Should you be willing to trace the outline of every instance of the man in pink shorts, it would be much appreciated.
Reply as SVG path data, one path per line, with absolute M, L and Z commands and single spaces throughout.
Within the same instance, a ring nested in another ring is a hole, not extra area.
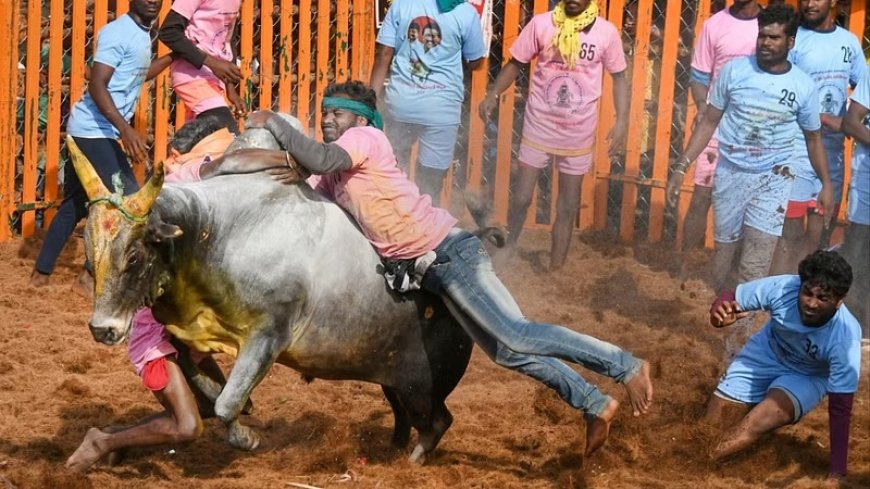
M 232 132 L 238 134 L 238 125 L 233 116 L 245 114 L 246 108 L 239 95 L 237 84 L 241 78 L 241 72 L 234 62 L 235 56 L 231 48 L 231 41 L 237 20 L 241 0 L 175 0 L 169 13 L 160 28 L 159 39 L 170 48 L 176 58 L 171 67 L 171 84 L 176 94 L 183 103 L 190 115 L 197 118 L 207 114 L 218 117 L 225 121 Z M 233 103 L 234 110 L 230 110 L 226 97 Z
M 550 270 L 560 269 L 565 263 L 579 207 L 583 177 L 592 167 L 594 142 L 598 120 L 598 101 L 601 95 L 603 71 L 607 70 L 613 77 L 613 96 L 617 114 L 616 123 L 609 136 L 611 154 L 618 154 L 624 146 L 630 97 L 625 72 L 627 66 L 619 32 L 613 24 L 598 16 L 598 4 L 589 0 L 564 0 L 552 11 L 535 16 L 522 31 L 510 50 L 513 59 L 503 67 L 480 107 L 480 116 L 486 119 L 496 106 L 499 94 L 509 87 L 533 59 L 537 59 L 524 116 L 523 136 L 518 158 L 520 164 L 514 185 L 508 224 L 509 244 L 514 244 L 519 237 L 540 171 L 554 159 L 559 173 L 557 214 L 553 225 Z
M 756 0 L 735 0 L 732 6 L 720 11 L 704 22 L 699 39 L 695 47 L 691 67 L 690 91 L 697 108 L 696 122 L 701 120 L 707 108 L 707 98 L 709 90 L 723 66 L 728 62 L 735 58 L 754 54 L 758 31 L 757 16 L 761 9 Z M 685 219 L 683 237 L 683 249 L 702 247 L 707 227 L 707 218 L 712 200 L 713 177 L 719 157 L 718 140 L 714 135 L 695 162 L 694 188 L 688 211 Z

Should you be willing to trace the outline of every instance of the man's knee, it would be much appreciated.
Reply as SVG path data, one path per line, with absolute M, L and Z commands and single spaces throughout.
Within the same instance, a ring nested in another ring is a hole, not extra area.
M 774 427 L 770 429 L 773 429 L 793 423 L 797 420 L 798 415 L 794 400 L 790 395 L 783 390 L 778 388 L 772 388 L 767 394 L 764 401 L 769 401 L 771 407 L 763 412 L 766 419 L 765 425 Z
M 793 242 L 802 239 L 805 234 L 804 217 L 799 218 L 786 218 L 783 225 L 782 237 L 784 240 Z
M 186 442 L 190 442 L 200 438 L 203 432 L 204 428 L 202 421 L 198 414 L 191 413 L 177 418 L 176 431 L 173 437 L 175 442 L 179 443 Z
M 501 341 L 499 341 L 496 350 L 495 358 L 493 359 L 497 365 L 511 369 L 516 369 L 528 363 L 527 360 L 527 355 L 519 353 L 511 349 Z

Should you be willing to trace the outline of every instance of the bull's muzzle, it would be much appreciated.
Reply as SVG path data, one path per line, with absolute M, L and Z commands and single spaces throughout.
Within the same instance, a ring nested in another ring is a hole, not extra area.
M 91 333 L 95 340 L 101 343 L 112 346 L 118 344 L 124 339 L 126 332 L 118 328 L 113 327 L 101 326 L 96 325 L 91 321 L 88 326 Z

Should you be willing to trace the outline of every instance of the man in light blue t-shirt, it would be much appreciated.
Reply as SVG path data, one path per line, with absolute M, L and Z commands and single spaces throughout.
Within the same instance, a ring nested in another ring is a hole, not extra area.
M 865 67 L 859 40 L 852 34 L 835 24 L 836 14 L 836 2 L 832 0 L 802 0 L 800 4 L 802 25 L 798 28 L 794 47 L 789 53 L 789 60 L 813 79 L 817 90 L 822 139 L 826 154 L 833 195 L 831 215 L 836 217 L 842 197 L 844 180 L 844 135 L 841 128 L 850 86 L 854 87 Z M 818 248 L 827 246 L 832 229 L 824 227 L 824 216 L 816 208 L 816 201 L 821 183 L 811 166 L 806 154 L 801 152 L 792 167 L 795 178 L 786 212 L 782 235 L 778 243 L 771 268 L 771 274 L 793 273 L 801 257 Z
M 147 148 L 144 139 L 129 123 L 134 113 L 143 83 L 170 65 L 171 56 L 162 57 L 152 63 L 151 25 L 159 13 L 163 0 L 131 0 L 129 12 L 104 26 L 98 34 L 93 65 L 87 91 L 73 108 L 67 126 L 67 132 L 94 167 L 107 189 L 116 192 L 113 176 L 118 174 L 118 181 L 123 184 L 123 194 L 130 194 L 139 189 L 127 158 L 128 153 L 135 161 L 146 162 Z M 48 230 L 31 276 L 31 284 L 37 287 L 47 285 L 59 254 L 80 220 L 87 216 L 87 196 L 75 172 L 68 168 L 65 174 L 64 199 Z M 76 291 L 88 297 L 93 295 L 93 280 L 85 269 L 73 287 Z M 118 141 L 119 137 L 123 143 L 123 150 Z
M 377 37 L 378 51 L 370 83 L 373 88 L 380 96 L 389 73 L 389 82 L 385 95 L 387 119 L 386 133 L 394 148 L 399 164 L 408 172 L 412 144 L 418 142 L 418 162 L 415 179 L 422 192 L 431 196 L 434 203 L 438 206 L 444 177 L 453 159 L 464 95 L 463 58 L 470 69 L 476 68 L 487 54 L 484 44 L 479 17 L 475 8 L 464 0 L 393 0 Z
M 714 286 L 718 290 L 728 287 L 734 259 L 739 249 L 738 281 L 745 282 L 767 275 L 776 243 L 782 232 L 784 216 L 794 176 L 791 166 L 798 152 L 810 154 L 810 162 L 824 184 L 819 198 L 822 208 L 830 208 L 831 195 L 824 150 L 821 140 L 817 98 L 812 79 L 786 59 L 797 29 L 796 14 L 790 6 L 776 4 L 762 11 L 758 16 L 759 28 L 755 55 L 736 59 L 724 66 L 710 92 L 707 110 L 694 131 L 683 155 L 673 169 L 668 184 L 669 205 L 676 205 L 686 168 L 695 161 L 718 126 L 719 160 L 714 178 L 713 193 L 714 236 L 716 250 L 713 265 Z M 752 321 L 748 320 L 731 329 L 725 339 L 725 363 L 727 364 L 752 331 Z
M 853 268 L 855 278 L 853 292 L 850 296 L 849 305 L 863 325 L 865 338 L 870 338 L 870 253 L 866 250 L 870 239 L 870 67 L 864 64 L 864 72 L 852 95 L 848 111 L 843 120 L 843 131 L 854 140 L 848 200 L 848 213 L 849 225 L 846 230 L 841 250 L 843 255 Z
M 830 443 L 830 473 L 833 478 L 846 474 L 851 409 L 858 386 L 861 361 L 861 330 L 855 318 L 843 304 L 852 282 L 852 271 L 845 259 L 834 252 L 818 250 L 799 264 L 799 275 L 774 276 L 738 285 L 735 291 L 723 291 L 710 308 L 710 323 L 717 328 L 729 326 L 752 310 L 764 310 L 770 312 L 770 319 L 761 331 L 753 336 L 729 366 L 708 405 L 703 422 L 721 424 L 726 406 L 738 404 L 745 415 L 739 423 L 731 428 L 711 454 L 717 460 L 745 449 L 765 434 L 785 425 L 796 423 L 828 396 Z

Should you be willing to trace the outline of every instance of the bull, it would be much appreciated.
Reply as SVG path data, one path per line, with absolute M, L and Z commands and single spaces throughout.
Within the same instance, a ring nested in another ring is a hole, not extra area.
M 137 193 L 125 197 L 109 193 L 89 163 L 70 138 L 68 142 L 75 169 L 91 202 L 85 233 L 85 250 L 94 270 L 95 296 L 89 328 L 96 341 L 115 346 L 127 338 L 134 312 L 144 304 L 151 305 L 155 315 L 177 339 L 199 352 L 221 352 L 237 358 L 223 389 L 213 393 L 214 413 L 226 425 L 229 444 L 250 451 L 259 445 L 259 436 L 238 419 L 252 391 L 276 362 L 297 370 L 306 378 L 365 381 L 380 384 L 394 414 L 393 445 L 406 447 L 413 426 L 419 435 L 410 459 L 422 463 L 451 425 L 452 417 L 444 402 L 466 371 L 473 343 L 436 296 L 420 292 L 398 296 L 385 285 L 378 256 L 348 215 L 304 183 L 283 186 L 264 173 L 219 176 L 194 183 L 163 185 L 163 164 L 156 164 L 150 179 Z

